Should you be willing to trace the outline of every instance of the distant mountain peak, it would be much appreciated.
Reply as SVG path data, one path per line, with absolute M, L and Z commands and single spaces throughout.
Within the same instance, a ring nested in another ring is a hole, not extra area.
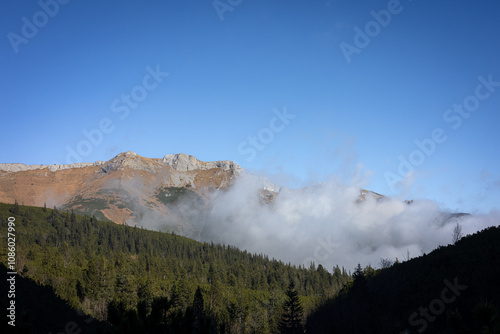
M 149 158 L 143 157 L 132 151 L 128 151 L 119 154 L 107 161 L 86 162 L 69 164 L 62 164 L 44 165 L 40 164 L 34 165 L 27 165 L 19 163 L 0 163 L 0 171 L 9 172 L 19 172 L 40 169 L 48 169 L 53 172 L 60 170 L 87 167 L 100 166 L 104 172 L 128 169 L 143 170 L 152 172 L 156 172 L 166 164 L 177 171 L 184 171 L 207 170 L 215 168 L 219 168 L 225 171 L 230 171 L 238 175 L 244 169 L 234 162 L 226 160 L 206 162 L 198 160 L 195 156 L 182 153 L 174 154 L 168 154 L 161 158 Z
M 61 165 L 57 164 L 49 165 L 0 164 L 0 202 L 13 203 L 17 200 L 27 205 L 41 206 L 46 203 L 84 214 L 96 214 L 116 222 L 138 222 L 145 213 L 160 220 L 165 219 L 170 220 L 172 225 L 180 228 L 184 223 L 187 230 L 193 230 L 193 223 L 175 215 L 168 203 L 174 203 L 177 198 L 185 193 L 189 193 L 203 203 L 208 204 L 207 194 L 217 189 L 226 190 L 240 174 L 244 174 L 244 169 L 231 161 L 219 161 L 203 162 L 193 156 L 182 153 L 166 155 L 162 158 L 146 158 L 130 150 L 116 155 L 107 161 L 102 161 Z M 166 198 L 167 194 L 173 198 Z
M 104 164 L 102 168 L 106 171 L 115 170 L 121 170 L 127 168 L 139 170 L 143 170 L 155 172 L 166 164 L 175 170 L 181 172 L 207 170 L 215 168 L 219 168 L 225 171 L 231 171 L 236 174 L 239 174 L 243 169 L 238 165 L 232 161 L 226 161 L 228 160 L 206 162 L 202 161 L 191 155 L 182 153 L 165 155 L 162 159 L 152 159 L 143 157 L 131 151 L 127 151 L 119 154 Z
M 102 170 L 106 172 L 120 170 L 128 169 L 141 170 L 149 171 L 155 173 L 163 166 L 158 159 L 151 159 L 143 157 L 131 151 L 126 151 L 128 152 L 121 153 L 116 156 L 102 165 Z
M 232 161 L 222 160 L 224 161 L 218 161 L 204 162 L 197 159 L 196 157 L 182 153 L 177 154 L 169 154 L 164 156 L 162 160 L 164 164 L 166 164 L 170 166 L 174 169 L 178 171 L 205 170 L 216 168 L 220 168 L 225 171 L 230 170 L 237 172 L 238 174 L 242 169 L 239 165 Z

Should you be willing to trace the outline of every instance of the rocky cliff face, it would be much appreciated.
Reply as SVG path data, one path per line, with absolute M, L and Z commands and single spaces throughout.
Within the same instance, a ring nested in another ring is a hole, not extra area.
M 238 173 L 242 171 L 241 167 L 235 163 L 231 161 L 221 161 L 203 162 L 195 158 L 194 156 L 181 153 L 177 154 L 165 155 L 163 159 L 163 163 L 169 165 L 174 169 L 178 171 L 206 170 L 215 168 L 219 168 L 224 171 L 233 171 L 234 173 Z

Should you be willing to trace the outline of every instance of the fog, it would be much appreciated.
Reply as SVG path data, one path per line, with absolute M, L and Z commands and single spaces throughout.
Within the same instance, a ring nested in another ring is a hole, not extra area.
M 252 253 L 264 254 L 287 263 L 309 266 L 312 262 L 323 265 L 329 272 L 336 265 L 352 271 L 358 264 L 379 268 L 381 259 L 404 261 L 430 252 L 439 246 L 452 243 L 453 228 L 460 223 L 464 235 L 471 234 L 490 226 L 500 225 L 500 211 L 493 211 L 489 214 L 456 216 L 443 211 L 436 203 L 426 200 L 415 200 L 410 204 L 395 198 L 385 198 L 378 200 L 369 193 L 364 201 L 358 201 L 361 188 L 358 183 L 349 186 L 336 179 L 300 189 L 280 188 L 264 178 L 243 172 L 228 189 L 205 192 L 202 197 L 190 192 L 171 205 L 161 206 L 154 210 L 146 204 L 145 198 L 153 196 L 163 177 L 159 177 L 157 183 L 146 185 L 139 180 L 133 179 L 110 183 L 106 186 L 118 192 L 120 196 L 134 212 L 136 218 L 131 222 L 152 230 L 171 231 L 201 241 L 229 244 Z M 262 193 L 263 188 L 280 193 L 272 200 L 266 200 Z
M 267 204 L 259 194 L 263 186 L 262 179 L 249 175 L 241 175 L 228 191 L 217 191 L 211 195 L 209 208 L 204 221 L 201 239 L 230 244 L 254 253 L 262 253 L 292 264 L 309 266 L 312 261 L 317 265 L 321 264 L 330 272 L 335 265 L 351 270 L 359 263 L 363 266 L 370 265 L 378 268 L 381 258 L 401 261 L 428 253 L 440 245 L 447 245 L 451 243 L 453 230 L 457 222 L 462 225 L 464 234 L 470 234 L 489 226 L 498 225 L 500 215 L 498 211 L 487 215 L 454 217 L 442 212 L 436 203 L 424 200 L 416 200 L 410 205 L 398 200 L 386 198 L 380 201 L 368 195 L 364 202 L 357 201 L 360 193 L 359 187 L 345 185 L 332 181 L 298 190 L 283 189 L 273 202 Z

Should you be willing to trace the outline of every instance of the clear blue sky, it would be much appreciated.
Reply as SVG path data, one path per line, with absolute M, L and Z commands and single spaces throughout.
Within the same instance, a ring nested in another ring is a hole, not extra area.
M 42 0 L 43 7 L 35 1 L 5 2 L 0 5 L 0 70 L 2 133 L 0 163 L 43 164 L 106 160 L 128 149 L 150 158 L 181 152 L 191 154 L 202 160 L 234 160 L 248 170 L 269 175 L 273 180 L 295 187 L 326 180 L 332 175 L 349 184 L 358 171 L 366 176 L 363 186 L 380 193 L 407 198 L 429 198 L 454 211 L 484 212 L 500 206 L 500 130 L 500 63 L 500 3 L 494 0 L 472 1 L 340 1 L 219 1 L 217 10 L 212 1 L 68 1 Z M 419 153 L 415 140 L 429 139 L 437 128 L 440 142 L 426 147 L 429 153 Z M 408 176 L 399 173 L 400 155 L 413 161 L 413 172 Z M 448 108 L 468 102 L 470 111 L 467 118 Z M 290 118 L 281 121 L 273 110 L 283 113 L 285 106 Z M 477 89 L 479 76 L 494 83 Z M 399 184 L 388 182 L 387 175 L 397 176 Z M 84 130 L 94 135 L 92 144 L 84 135 Z M 68 158 L 68 150 L 73 150 L 79 155 Z M 107 133 L 98 134 L 99 124 Z M 148 72 L 160 71 L 156 78 Z M 370 11 L 377 13 L 379 24 Z

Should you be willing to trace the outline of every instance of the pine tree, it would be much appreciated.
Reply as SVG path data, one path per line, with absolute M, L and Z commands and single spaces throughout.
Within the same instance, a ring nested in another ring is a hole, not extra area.
M 363 270 L 360 264 L 358 262 L 357 268 L 356 266 L 355 270 L 353 274 L 353 277 L 355 282 L 359 282 L 364 281 L 365 277 L 364 271 Z
M 279 325 L 279 329 L 280 333 L 287 334 L 293 334 L 304 333 L 303 318 L 303 309 L 300 303 L 297 291 L 295 289 L 295 285 L 293 279 L 291 279 L 287 292 L 286 291 L 287 299 L 283 305 L 283 313 Z
M 19 206 L 17 199 L 16 198 L 14 205 L 14 206 L 11 210 L 12 213 L 16 215 L 20 213 Z
M 189 303 L 191 293 L 188 285 L 187 278 L 187 274 L 185 273 L 185 269 L 183 269 L 180 278 L 176 280 L 173 287 L 172 292 L 171 302 L 173 307 L 183 311 L 184 312 Z
M 203 314 L 204 310 L 204 301 L 203 296 L 201 292 L 200 286 L 198 286 L 194 296 L 193 305 L 193 307 L 195 311 L 195 315 L 200 316 Z
M 196 291 L 194 297 L 192 308 L 193 310 L 193 324 L 194 328 L 198 330 L 198 333 L 201 330 L 202 324 L 204 320 L 204 301 L 200 286 L 198 286 Z

